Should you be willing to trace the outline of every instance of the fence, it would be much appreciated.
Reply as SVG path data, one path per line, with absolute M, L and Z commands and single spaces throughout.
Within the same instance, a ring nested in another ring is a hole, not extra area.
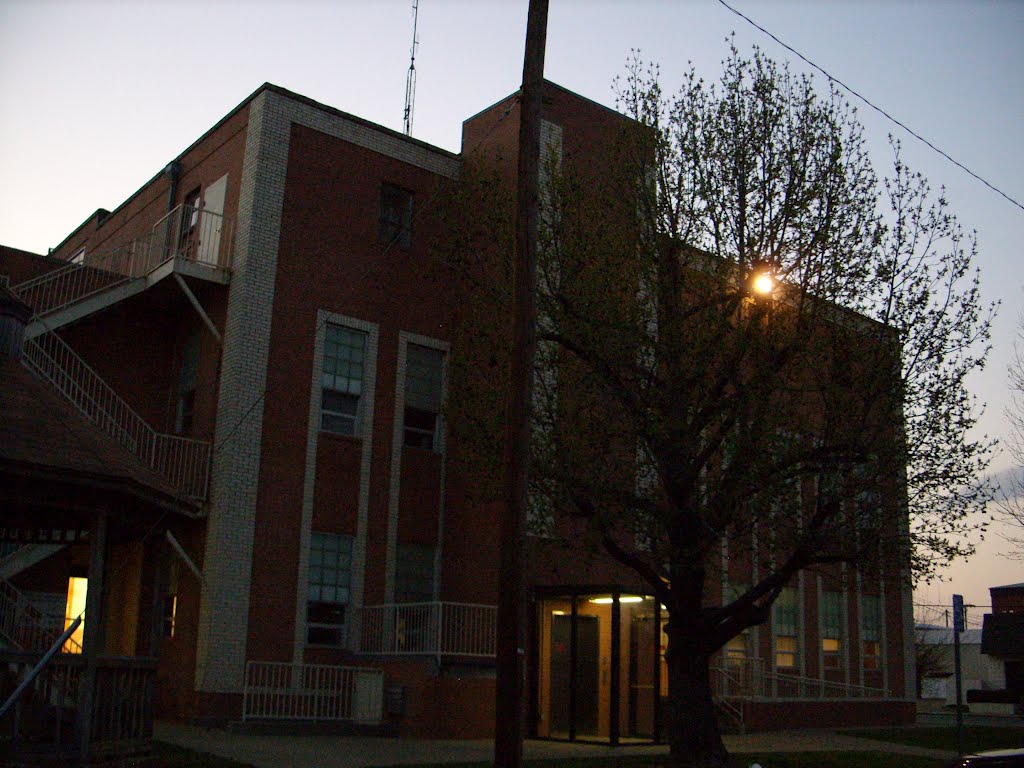
M 246 663 L 243 705 L 243 720 L 277 720 L 350 721 L 361 724 L 377 724 L 381 722 L 383 707 L 383 670 L 368 668 L 250 661 Z
M 447 602 L 428 602 L 424 603 L 393 604 L 365 607 L 360 611 L 359 628 L 359 651 L 367 654 L 390 655 L 443 655 L 494 658 L 496 654 L 496 606 Z
M 143 754 L 149 751 L 152 737 L 152 706 L 156 663 L 154 659 L 112 657 L 102 657 L 96 660 L 96 673 L 92 693 L 92 711 L 89 743 L 92 759 Z M 52 658 L 46 668 L 22 694 L 13 710 L 11 735 L 17 754 L 42 756 L 52 758 L 78 756 L 80 736 L 77 730 L 78 716 L 83 699 L 83 683 L 86 678 L 87 662 L 83 656 L 63 654 Z M 13 691 L 15 685 L 40 659 L 41 653 L 0 649 L 0 665 L 9 670 L 8 682 L 0 690 L 3 700 Z

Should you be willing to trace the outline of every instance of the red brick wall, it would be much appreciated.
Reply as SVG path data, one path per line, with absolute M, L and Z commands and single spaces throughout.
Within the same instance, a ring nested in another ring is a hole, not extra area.
M 134 238 L 149 233 L 153 227 L 168 211 L 169 177 L 161 171 L 107 217 L 99 222 L 93 215 L 53 251 L 53 256 L 66 260 L 84 245 L 88 254 L 99 254 L 125 244 Z M 247 104 L 180 156 L 181 172 L 176 193 L 175 205 L 184 201 L 184 197 L 195 187 L 204 187 L 229 173 L 224 213 L 233 218 L 236 212 L 248 118 Z
M 253 572 L 253 595 L 250 607 L 250 658 L 277 658 L 291 653 L 310 396 L 310 384 L 318 309 L 379 324 L 379 341 L 372 439 L 373 461 L 369 492 L 366 604 L 383 602 L 396 369 L 400 330 L 442 339 L 448 337 L 445 293 L 425 275 L 431 241 L 436 233 L 436 217 L 430 214 L 440 181 L 433 173 L 305 127 L 293 125 L 290 139 L 268 364 Z M 319 530 L 355 533 L 361 440 L 321 435 L 318 444 L 314 523 Z M 437 455 L 413 456 L 406 450 L 402 475 L 400 540 L 434 543 L 441 465 Z M 414 217 L 410 249 L 377 244 L 380 191 L 382 181 L 414 192 Z

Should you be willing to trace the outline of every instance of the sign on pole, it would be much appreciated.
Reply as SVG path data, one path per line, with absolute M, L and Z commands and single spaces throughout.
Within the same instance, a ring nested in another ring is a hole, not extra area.
M 955 593 L 952 597 L 953 607 L 953 622 L 954 656 L 956 699 L 956 739 L 958 755 L 963 756 L 962 741 L 963 718 L 962 695 L 962 682 L 961 661 L 960 634 L 965 629 L 963 596 Z
M 953 627 L 956 632 L 961 632 L 965 631 L 965 616 L 963 596 L 955 593 L 952 597 L 953 613 Z

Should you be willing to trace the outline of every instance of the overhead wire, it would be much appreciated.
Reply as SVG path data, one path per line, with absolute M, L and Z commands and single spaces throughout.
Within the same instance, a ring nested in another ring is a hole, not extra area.
M 1024 205 L 954 158 L 930 141 L 882 108 L 811 60 L 806 56 L 724 0 L 716 0 L 724 7 L 747 22 L 826 77 L 831 82 L 836 84 L 893 123 L 978 181 L 1023 211 Z

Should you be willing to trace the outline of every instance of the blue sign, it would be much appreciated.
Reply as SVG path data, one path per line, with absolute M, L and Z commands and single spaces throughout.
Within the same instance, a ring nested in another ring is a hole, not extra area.
M 953 615 L 953 627 L 956 632 L 961 632 L 965 631 L 964 610 L 964 605 L 963 596 L 955 593 L 952 597 Z

